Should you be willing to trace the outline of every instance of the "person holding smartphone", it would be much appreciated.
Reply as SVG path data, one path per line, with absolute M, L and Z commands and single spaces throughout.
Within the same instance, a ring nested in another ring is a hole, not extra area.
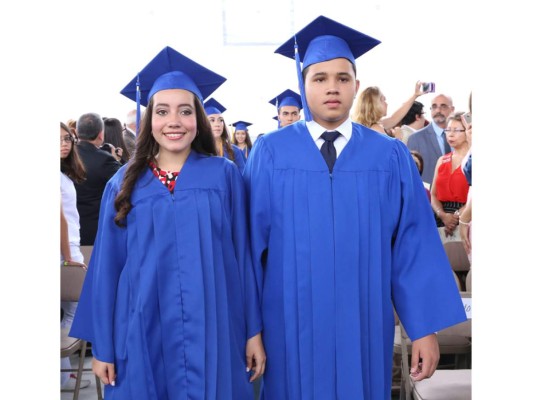
M 352 118 L 354 121 L 379 132 L 396 138 L 402 141 L 401 130 L 393 130 L 401 121 L 409 111 L 411 107 L 418 97 L 426 93 L 423 89 L 424 82 L 416 81 L 413 94 L 396 110 L 388 117 L 388 104 L 385 96 L 379 87 L 375 86 L 371 86 L 364 89 L 357 97 Z

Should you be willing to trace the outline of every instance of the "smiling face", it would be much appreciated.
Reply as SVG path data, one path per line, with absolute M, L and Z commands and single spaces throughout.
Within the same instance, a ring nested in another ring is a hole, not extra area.
M 191 144 L 195 137 L 197 131 L 196 112 L 194 102 L 194 96 L 191 92 L 180 89 L 169 89 L 157 92 L 153 96 L 153 110 L 151 118 L 152 132 L 154 138 L 159 145 L 159 155 L 165 157 L 169 155 L 179 153 L 188 155 L 191 148 Z
M 359 81 L 356 80 L 355 74 L 352 63 L 343 57 L 310 65 L 307 70 L 305 82 L 305 92 L 308 106 L 315 121 L 326 129 L 335 129 L 349 117 L 349 113 L 359 86 Z
M 245 144 L 246 138 L 246 133 L 244 130 L 240 130 L 235 132 L 235 139 L 238 144 Z

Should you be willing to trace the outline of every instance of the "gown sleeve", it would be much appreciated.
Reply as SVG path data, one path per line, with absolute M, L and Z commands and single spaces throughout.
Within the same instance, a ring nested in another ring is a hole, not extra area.
M 118 182 L 116 176 L 107 183 L 102 199 L 99 217 L 98 229 L 93 250 L 79 303 L 71 330 L 70 336 L 82 338 L 92 343 L 92 352 L 99 361 L 114 363 L 113 326 L 114 307 L 119 279 L 126 260 L 126 228 L 118 227 L 113 220 L 116 214 L 114 206 L 114 201 L 118 191 Z
M 248 211 L 250 228 L 250 243 L 252 263 L 257 283 L 259 299 L 262 299 L 263 277 L 263 263 L 266 259 L 271 225 L 270 217 L 271 215 L 270 211 L 271 201 L 270 195 L 271 191 L 273 167 L 272 157 L 270 152 L 264 144 L 263 136 L 256 141 L 247 161 L 243 176 L 248 200 Z
M 399 219 L 392 245 L 392 292 L 395 308 L 410 338 L 415 340 L 466 320 L 466 316 L 458 288 L 453 277 L 453 273 L 436 228 L 434 218 L 419 173 L 409 152 L 403 143 L 398 142 L 391 163 L 392 177 L 390 191 L 393 198 L 399 198 Z
M 258 282 L 251 262 L 250 245 L 248 230 L 248 221 L 246 197 L 242 175 L 233 164 L 230 169 L 231 183 L 231 211 L 233 240 L 237 261 L 240 269 L 243 286 L 245 306 L 247 340 L 256 335 L 262 331 L 262 318 L 259 304 L 258 287 Z

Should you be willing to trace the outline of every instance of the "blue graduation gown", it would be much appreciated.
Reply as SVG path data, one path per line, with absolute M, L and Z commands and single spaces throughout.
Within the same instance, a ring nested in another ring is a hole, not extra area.
M 105 386 L 105 400 L 122 399 L 134 400 L 253 399 L 253 387 L 246 372 L 245 350 L 246 340 L 260 332 L 262 328 L 255 277 L 251 265 L 243 179 L 236 166 L 225 158 L 204 156 L 192 151 L 182 169 L 173 194 L 155 177 L 149 167 L 140 177 L 131 196 L 132 209 L 127 218 L 127 228 L 120 228 L 112 221 L 115 215 L 114 200 L 123 179 L 125 166 L 108 182 L 103 197 L 97 236 L 82 294 L 70 335 L 92 341 L 94 356 L 99 360 L 114 363 L 117 372 L 116 387 Z
M 237 146 L 233 144 L 231 144 L 234 154 L 234 161 L 238 168 L 241 173 L 242 174 L 244 170 L 246 161 L 244 154 L 244 152 Z M 224 147 L 224 152 L 223 156 L 229 159 L 229 155 Z
M 419 173 L 408 150 L 403 143 L 354 123 L 351 138 L 338 158 L 331 174 L 305 123 L 301 121 L 261 137 L 254 145 L 246 164 L 244 178 L 249 198 L 252 256 L 257 278 L 262 281 L 260 294 L 263 317 L 263 341 L 267 356 L 266 371 L 263 379 L 262 400 L 292 399 L 329 399 L 371 400 L 390 399 L 394 322 L 393 305 L 413 340 L 466 320 L 463 305 L 441 242 Z

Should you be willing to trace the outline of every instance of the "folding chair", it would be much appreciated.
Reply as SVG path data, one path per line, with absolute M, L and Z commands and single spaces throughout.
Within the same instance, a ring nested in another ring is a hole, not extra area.
M 405 377 L 400 395 L 400 400 L 448 400 L 452 399 L 457 400 L 471 400 L 472 396 L 472 382 L 471 369 L 437 369 L 431 378 L 416 382 L 412 378 L 409 373 L 410 367 L 408 358 L 407 345 L 408 337 L 402 325 L 400 325 L 402 340 L 402 375 Z
M 92 368 L 84 368 L 85 359 L 87 347 L 87 342 L 84 340 L 61 335 L 61 345 L 60 358 L 69 357 L 79 352 L 79 357 L 78 368 L 65 369 L 61 369 L 61 372 L 76 372 L 76 382 L 73 395 L 73 400 L 78 400 L 83 371 L 92 371 Z M 78 301 L 81 293 L 86 273 L 84 268 L 77 266 L 61 266 L 61 301 Z M 102 395 L 101 384 L 99 378 L 95 376 L 98 400 L 102 400 Z
M 470 269 L 467 274 L 466 279 L 466 291 L 468 292 L 472 292 L 472 270 Z
M 471 266 L 470 261 L 467 254 L 462 241 L 451 241 L 444 243 L 444 248 L 452 269 L 459 277 L 461 281 L 461 286 L 460 290 L 466 290 L 466 276 Z
M 410 375 L 410 369 L 409 358 L 410 352 L 408 349 L 409 338 L 401 322 L 399 326 L 401 339 L 402 359 L 402 385 L 400 393 L 400 400 L 407 400 L 471 400 L 472 396 L 472 380 L 470 368 L 458 369 L 437 369 L 431 378 L 419 382 L 415 382 Z M 466 321 L 441 331 L 437 334 L 437 338 L 441 338 L 458 335 L 471 338 L 471 318 Z M 462 298 L 471 298 L 471 292 L 461 292 Z
M 472 348 L 470 334 L 468 328 L 472 325 L 468 325 L 465 329 L 456 329 L 451 327 L 442 331 L 436 336 L 439 343 L 440 355 L 454 355 L 454 362 L 448 364 L 441 362 L 438 367 L 442 368 L 455 369 L 467 367 L 470 365 L 470 361 Z M 393 352 L 395 355 L 395 360 L 402 355 L 402 341 L 400 324 L 398 319 L 395 329 Z M 401 373 L 400 383 L 400 387 L 397 386 L 397 378 L 394 378 L 393 385 L 393 390 L 401 389 L 405 376 L 396 360 L 393 366 L 393 376 L 397 376 L 399 368 Z M 408 336 L 406 340 L 407 355 L 411 355 L 412 344 Z M 454 277 L 459 290 L 461 290 L 461 282 L 454 271 Z M 469 320 L 464 324 L 470 324 Z

